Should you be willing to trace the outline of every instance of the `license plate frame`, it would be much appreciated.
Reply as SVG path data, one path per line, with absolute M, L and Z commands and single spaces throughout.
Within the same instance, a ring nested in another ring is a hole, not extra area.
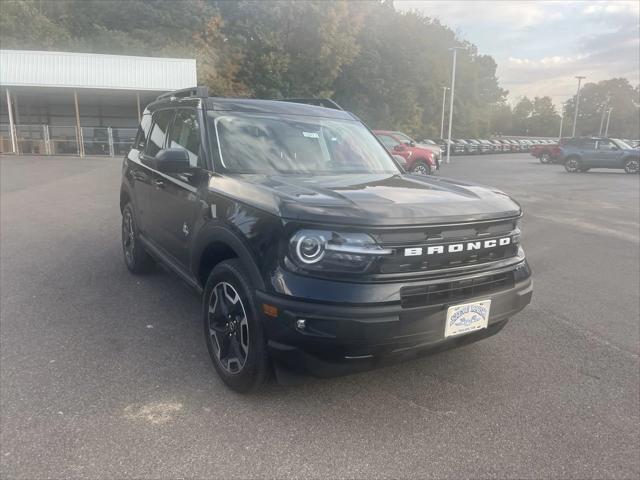
M 463 335 L 487 328 L 489 319 L 491 300 L 487 299 L 461 304 L 453 305 L 448 308 L 445 321 L 444 338 Z

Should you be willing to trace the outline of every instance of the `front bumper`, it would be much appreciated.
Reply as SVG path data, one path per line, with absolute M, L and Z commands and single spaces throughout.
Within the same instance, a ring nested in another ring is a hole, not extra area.
M 271 358 L 278 367 L 322 377 L 340 375 L 369 369 L 431 352 L 449 349 L 485 338 L 499 332 L 510 317 L 530 303 L 532 295 L 532 283 L 528 267 L 525 262 L 527 278 L 520 278 L 507 288 L 500 290 L 443 303 L 437 303 L 404 309 L 400 302 L 365 304 L 340 304 L 320 303 L 257 291 L 258 303 L 276 306 L 278 313 L 276 317 L 262 314 Z M 491 298 L 491 308 L 488 328 L 465 335 L 445 338 L 444 333 L 446 313 L 449 306 Z M 298 321 L 304 319 L 305 328 L 299 328 Z

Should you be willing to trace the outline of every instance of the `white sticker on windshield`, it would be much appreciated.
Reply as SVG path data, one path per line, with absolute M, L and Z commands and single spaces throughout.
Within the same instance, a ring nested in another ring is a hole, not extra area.
M 315 132 L 307 132 L 303 131 L 303 136 L 309 138 L 318 138 L 319 140 L 319 134 Z

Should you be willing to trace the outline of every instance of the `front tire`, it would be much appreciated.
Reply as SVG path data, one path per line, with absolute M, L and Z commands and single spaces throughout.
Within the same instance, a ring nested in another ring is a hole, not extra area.
M 415 174 L 420 175 L 426 176 L 431 174 L 432 170 L 430 166 L 423 161 L 421 160 L 420 160 L 416 162 L 412 168 L 411 172 Z
M 577 173 L 581 171 L 582 169 L 582 165 L 580 159 L 577 157 L 570 157 L 565 161 L 564 166 L 566 171 L 570 173 Z
M 624 169 L 626 173 L 630 174 L 639 173 L 640 169 L 640 163 L 638 159 L 627 159 L 624 163 Z
M 203 318 L 205 338 L 210 357 L 217 372 L 226 385 L 237 392 L 244 393 L 256 390 L 267 381 L 269 370 L 269 362 L 263 325 L 256 308 L 255 289 L 238 259 L 224 260 L 214 267 L 207 281 L 203 297 Z
M 131 203 L 127 203 L 123 209 L 122 214 L 122 243 L 125 263 L 127 267 L 132 273 L 139 274 L 147 273 L 153 270 L 155 263 L 152 257 L 146 251 L 139 239 L 139 231 L 135 219 Z
M 550 163 L 551 158 L 549 153 L 542 153 L 539 157 L 539 161 L 544 164 Z

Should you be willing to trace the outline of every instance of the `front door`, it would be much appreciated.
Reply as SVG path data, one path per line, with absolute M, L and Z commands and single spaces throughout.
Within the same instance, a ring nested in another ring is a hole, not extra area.
M 156 173 L 156 184 L 152 192 L 151 205 L 153 221 L 156 227 L 159 246 L 183 267 L 187 268 L 189 264 L 189 248 L 196 229 L 200 226 L 196 223 L 204 218 L 202 209 L 207 207 L 202 203 L 200 191 L 207 188 L 208 183 L 201 143 L 200 121 L 197 109 L 181 108 L 176 111 L 175 118 L 169 129 L 165 148 L 181 148 L 186 150 L 190 158 L 191 170 L 183 173 Z
M 622 164 L 622 159 L 623 153 L 615 143 L 608 139 L 604 139 L 597 142 L 597 166 L 603 168 L 619 168 Z
M 155 160 L 156 154 L 165 147 L 166 135 L 174 114 L 174 109 L 158 110 L 153 113 L 151 130 L 148 136 L 145 147 L 140 159 L 147 173 L 147 181 L 146 198 L 144 202 L 143 226 L 145 235 L 151 242 L 157 246 L 161 245 L 162 241 L 162 231 L 159 227 L 157 220 L 158 201 L 158 192 L 164 185 L 163 175 L 158 172 Z

